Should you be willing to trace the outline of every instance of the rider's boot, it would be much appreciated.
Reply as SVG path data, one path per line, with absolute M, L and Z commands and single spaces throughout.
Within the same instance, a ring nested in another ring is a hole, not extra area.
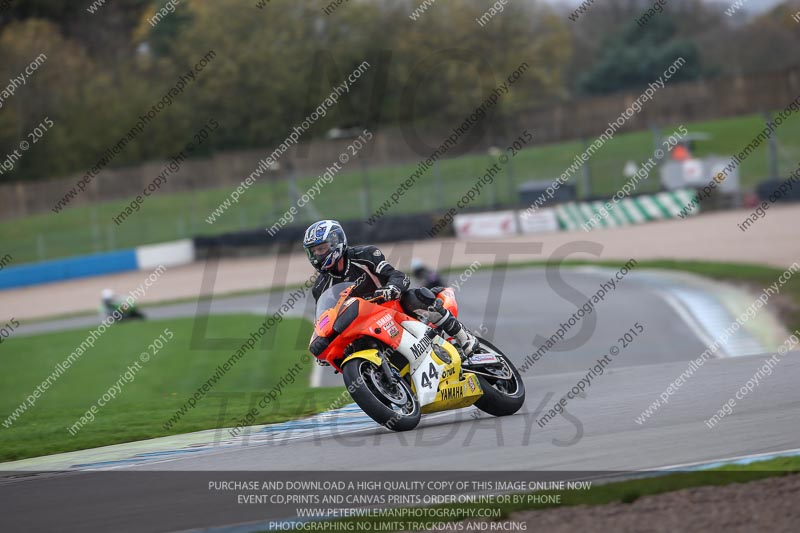
M 456 327 L 445 331 L 451 336 L 452 336 L 462 349 L 465 358 L 467 359 L 471 356 L 478 345 L 478 339 L 466 327 L 453 317 L 451 317 Z
M 441 314 L 442 318 L 434 322 L 434 325 L 448 336 L 454 338 L 461 349 L 465 358 L 469 358 L 472 354 L 478 344 L 477 338 L 446 309 L 442 305 L 438 299 L 435 305 L 433 305 L 431 311 Z

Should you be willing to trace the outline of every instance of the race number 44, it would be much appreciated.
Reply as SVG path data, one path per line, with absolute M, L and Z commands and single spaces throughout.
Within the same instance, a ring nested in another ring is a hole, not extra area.
M 421 382 L 422 386 L 429 388 L 433 388 L 433 380 L 439 378 L 439 374 L 433 362 L 431 362 L 429 368 L 427 372 L 423 372 Z

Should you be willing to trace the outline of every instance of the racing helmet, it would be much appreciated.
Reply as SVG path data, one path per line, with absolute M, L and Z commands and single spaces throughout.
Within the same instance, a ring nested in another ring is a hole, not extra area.
M 347 239 L 344 231 L 340 223 L 334 220 L 322 220 L 313 224 L 306 230 L 303 245 L 309 260 L 313 267 L 320 272 L 329 270 L 344 256 L 347 249 Z
M 414 276 L 419 276 L 425 271 L 425 266 L 422 260 L 418 258 L 413 258 L 410 264 L 410 268 Z

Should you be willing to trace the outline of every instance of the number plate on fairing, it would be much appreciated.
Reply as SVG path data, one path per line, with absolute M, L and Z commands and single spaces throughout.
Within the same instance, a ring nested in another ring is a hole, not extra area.
M 435 401 L 441 379 L 445 366 L 437 364 L 429 355 L 417 368 L 412 374 L 412 379 L 414 383 L 417 395 L 422 407 Z

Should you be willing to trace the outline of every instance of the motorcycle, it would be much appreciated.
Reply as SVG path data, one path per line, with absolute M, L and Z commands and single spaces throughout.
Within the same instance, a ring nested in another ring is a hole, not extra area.
M 111 304 L 101 303 L 100 310 L 101 321 L 113 316 L 115 311 L 122 317 L 117 320 L 120 322 L 131 320 L 145 320 L 146 317 L 142 311 L 134 304 L 130 304 L 126 302 L 114 302 Z
M 457 345 L 439 335 L 433 327 L 405 313 L 398 301 L 385 301 L 379 297 L 363 298 L 350 296 L 353 286 L 352 281 L 333 285 L 321 294 L 317 302 L 314 330 L 308 349 L 318 360 L 342 374 L 345 386 L 358 406 L 377 423 L 395 431 L 406 431 L 416 428 L 423 414 L 463 408 L 474 404 L 478 409 L 495 416 L 513 415 L 522 407 L 525 399 L 525 387 L 518 370 L 498 348 L 479 336 L 479 345 L 468 359 Z M 456 317 L 459 309 L 452 288 L 446 288 L 435 297 Z

